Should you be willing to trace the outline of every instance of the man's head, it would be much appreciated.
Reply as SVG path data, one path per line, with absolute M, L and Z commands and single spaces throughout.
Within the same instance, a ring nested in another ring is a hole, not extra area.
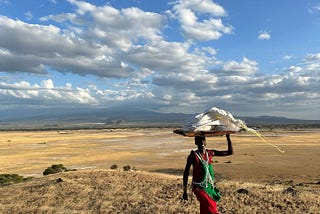
M 204 136 L 195 136 L 195 145 L 197 145 L 199 150 L 204 150 L 204 149 L 206 145 L 206 140 Z

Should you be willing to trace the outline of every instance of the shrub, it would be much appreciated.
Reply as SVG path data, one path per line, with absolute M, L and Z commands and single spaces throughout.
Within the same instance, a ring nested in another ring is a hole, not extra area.
M 130 171 L 131 169 L 130 165 L 127 165 L 123 167 L 123 171 Z
M 67 168 L 62 165 L 64 164 L 57 164 L 53 165 L 44 170 L 43 175 L 47 175 L 52 174 L 63 172 L 70 171 L 76 171 L 76 169 L 67 169 Z
M 119 167 L 115 164 L 113 164 L 113 166 L 112 164 L 110 168 L 114 170 L 118 168 Z
M 28 180 L 32 179 L 32 177 L 26 177 L 26 178 L 20 175 L 16 174 L 0 174 L 0 186 L 10 185 L 11 184 L 18 183 Z

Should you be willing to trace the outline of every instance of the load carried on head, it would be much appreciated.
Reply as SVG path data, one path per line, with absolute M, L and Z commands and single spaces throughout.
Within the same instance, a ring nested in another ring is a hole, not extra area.
M 239 119 L 235 119 L 231 113 L 227 111 L 220 109 L 216 107 L 213 107 L 203 113 L 197 115 L 190 121 L 185 124 L 182 128 L 174 130 L 174 133 L 189 137 L 200 136 L 210 137 L 211 136 L 217 136 L 226 134 L 230 134 L 239 132 L 243 130 L 253 134 L 259 137 L 263 142 L 272 146 L 278 150 L 279 152 L 284 153 L 278 146 L 274 145 L 266 140 L 264 136 L 254 129 L 247 127 L 246 123 Z
M 200 135 L 201 136 L 214 136 L 234 133 L 238 132 L 242 130 L 246 130 L 248 129 L 244 122 L 239 119 L 235 119 L 231 113 L 227 111 L 220 109 L 216 107 L 212 107 L 203 113 L 196 115 L 192 120 L 188 122 L 180 129 L 174 130 L 174 133 L 183 135 L 184 136 L 192 137 Z

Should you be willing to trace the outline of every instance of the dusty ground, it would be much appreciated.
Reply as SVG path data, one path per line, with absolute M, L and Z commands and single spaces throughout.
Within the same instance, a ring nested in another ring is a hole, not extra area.
M 68 168 L 85 169 L 110 169 L 111 165 L 116 164 L 120 169 L 127 164 L 139 170 L 165 172 L 181 174 L 185 165 L 186 157 L 195 146 L 192 138 L 180 136 L 172 133 L 172 129 L 131 129 L 129 130 L 93 130 L 71 131 L 7 132 L 0 132 L 0 173 L 15 173 L 27 176 L 41 177 L 44 170 L 53 164 L 62 164 Z M 245 133 L 231 135 L 234 147 L 235 155 L 221 158 L 217 157 L 214 167 L 218 175 L 218 179 L 225 178 L 240 181 L 255 181 L 303 184 L 320 182 L 320 131 L 314 130 L 287 131 L 275 130 L 271 132 L 262 132 L 269 142 L 278 146 L 286 152 L 281 153 L 271 146 L 264 143 L 256 136 Z M 207 138 L 208 148 L 214 148 L 218 150 L 226 149 L 226 141 L 224 136 Z

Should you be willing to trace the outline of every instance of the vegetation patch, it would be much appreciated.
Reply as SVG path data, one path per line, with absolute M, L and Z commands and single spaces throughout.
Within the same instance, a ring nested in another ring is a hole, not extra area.
M 67 168 L 62 165 L 64 164 L 55 164 L 51 166 L 44 170 L 43 175 L 47 175 L 52 174 L 63 172 L 72 171 L 76 171 L 76 169 L 67 169 Z
M 32 177 L 24 177 L 20 175 L 16 174 L 0 174 L 0 187 L 3 186 L 10 185 L 16 183 L 18 183 L 32 179 Z

